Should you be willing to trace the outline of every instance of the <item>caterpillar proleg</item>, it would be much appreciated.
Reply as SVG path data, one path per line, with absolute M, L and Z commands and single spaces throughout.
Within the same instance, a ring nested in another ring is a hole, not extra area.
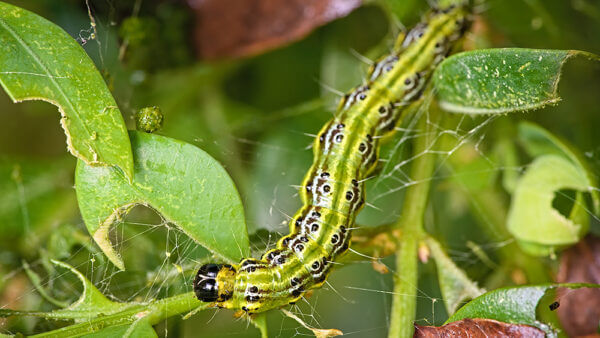
M 194 281 L 194 288 L 197 298 L 205 302 L 214 302 L 214 306 L 243 310 L 250 314 L 264 311 L 297 302 L 308 289 L 319 287 L 324 283 L 336 258 L 348 250 L 355 218 L 365 203 L 364 180 L 373 170 L 378 158 L 379 145 L 381 138 L 392 134 L 410 105 L 420 99 L 433 70 L 450 52 L 453 46 L 463 35 L 468 26 L 468 4 L 458 0 L 451 4 L 443 5 L 430 11 L 423 20 L 399 39 L 393 52 L 381 58 L 372 67 L 364 83 L 345 96 L 339 104 L 334 118 L 324 125 L 314 141 L 314 161 L 302 184 L 301 195 L 303 205 L 290 222 L 290 234 L 281 238 L 274 249 L 268 251 L 259 259 L 246 258 L 235 266 L 224 264 L 206 264 L 200 268 Z

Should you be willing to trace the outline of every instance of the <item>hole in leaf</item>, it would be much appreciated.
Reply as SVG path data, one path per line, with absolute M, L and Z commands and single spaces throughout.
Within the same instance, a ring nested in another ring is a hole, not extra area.
M 576 200 L 576 195 L 577 191 L 570 189 L 562 189 L 554 192 L 554 197 L 552 203 L 552 207 L 561 213 L 564 217 L 568 218 L 569 217 L 574 204 Z

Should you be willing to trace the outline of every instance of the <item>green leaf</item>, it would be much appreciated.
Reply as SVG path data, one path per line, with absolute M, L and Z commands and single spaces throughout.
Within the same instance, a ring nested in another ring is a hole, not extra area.
M 525 121 L 519 123 L 518 128 L 518 135 L 530 157 L 535 157 L 547 154 L 554 154 L 565 157 L 587 174 L 586 175 L 591 187 L 597 187 L 597 183 L 596 176 L 583 157 L 578 151 L 567 143 L 540 126 L 531 122 Z M 595 212 L 600 214 L 600 195 L 598 189 L 589 189 L 593 202 Z
M 78 158 L 92 165 L 115 165 L 121 168 L 129 178 L 133 175 L 133 158 L 125 124 L 117 106 L 103 79 L 86 53 L 76 41 L 59 27 L 35 14 L 17 7 L 0 2 L 0 83 L 14 102 L 29 100 L 41 100 L 49 102 L 57 106 L 61 114 L 61 124 L 65 131 L 69 151 Z
M 87 320 L 102 315 L 106 315 L 119 312 L 128 307 L 132 306 L 132 304 L 114 302 L 106 298 L 83 274 L 68 264 L 59 261 L 51 260 L 54 264 L 70 270 L 74 274 L 76 275 L 83 285 L 83 290 L 79 299 L 68 307 L 50 312 L 48 314 L 47 318 L 75 319 L 78 321 Z
M 571 162 L 563 157 L 555 155 L 545 155 L 539 157 L 533 162 L 519 181 L 512 198 L 507 223 L 507 228 L 515 237 L 524 250 L 534 255 L 547 255 L 553 253 L 556 248 L 578 242 L 582 235 L 587 231 L 589 220 L 579 215 L 581 209 L 575 208 L 576 213 L 567 218 L 552 206 L 555 192 L 564 189 L 571 189 L 579 191 L 587 191 L 591 185 L 583 171 Z M 578 197 L 575 202 L 575 206 L 585 203 Z
M 571 283 L 567 284 L 550 284 L 511 287 L 501 288 L 488 292 L 469 302 L 461 308 L 445 322 L 445 324 L 461 320 L 467 318 L 481 318 L 492 319 L 508 323 L 532 325 L 538 327 L 547 332 L 550 331 L 549 327 L 538 320 L 536 316 L 536 310 L 540 301 L 547 291 L 559 287 L 564 287 L 574 289 L 585 287 L 596 288 L 600 287 L 598 284 Z
M 46 247 L 48 256 L 58 260 L 67 258 L 71 256 L 74 247 L 81 247 L 86 249 L 89 253 L 103 262 L 104 257 L 95 245 L 87 233 L 85 233 L 71 224 L 62 224 L 53 229 L 52 233 L 48 238 Z
M 113 302 L 107 299 L 84 275 L 68 264 L 53 260 L 52 263 L 64 268 L 68 269 L 78 277 L 82 283 L 83 291 L 79 299 L 68 307 L 50 312 L 23 311 L 0 308 L 0 317 L 19 316 L 33 316 L 56 320 L 74 320 L 76 323 L 66 326 L 62 326 L 57 329 L 34 335 L 38 337 L 78 337 L 96 333 L 93 337 L 157 337 L 152 326 L 157 324 L 172 316 L 184 313 L 194 309 L 194 313 L 213 307 L 211 303 L 201 302 L 197 299 L 193 291 L 162 299 L 143 303 L 136 302 L 122 303 Z M 257 320 L 258 327 L 266 331 L 264 317 L 260 316 Z
M 68 264 L 58 261 L 52 260 L 53 264 L 67 269 L 77 276 L 81 282 L 83 287 L 82 293 L 77 301 L 67 307 L 49 312 L 39 312 L 17 311 L 6 309 L 0 310 L 0 317 L 26 315 L 42 317 L 49 319 L 72 319 L 79 322 L 88 320 L 103 315 L 107 315 L 117 313 L 138 304 L 132 303 L 117 303 L 109 300 L 80 272 Z
M 478 297 L 485 291 L 477 287 L 476 283 L 470 280 L 464 271 L 457 266 L 453 262 L 442 249 L 439 243 L 431 237 L 427 237 L 427 244 L 436 263 L 438 274 L 438 278 L 444 302 L 447 310 L 449 314 L 454 313 L 462 301 Z
M 51 296 L 49 292 L 43 287 L 40 276 L 31 269 L 28 263 L 24 261 L 23 263 L 23 267 L 30 281 L 41 296 L 46 300 L 52 304 L 59 307 L 63 308 L 68 307 L 68 304 L 57 299 Z
M 209 303 L 204 303 L 197 300 L 193 292 L 190 292 L 159 300 L 154 300 L 148 303 L 124 303 L 121 310 L 109 315 L 100 314 L 97 316 L 89 318 L 74 324 L 35 335 L 35 337 L 77 337 L 101 331 L 101 336 L 109 335 L 116 336 L 120 333 L 128 333 L 137 337 L 154 336 L 148 327 L 159 323 L 169 317 L 189 311 L 195 308 L 195 312 L 201 311 L 211 307 Z M 0 308 L 0 317 L 15 316 L 36 316 L 50 318 L 52 313 L 47 313 L 20 311 L 9 310 Z M 67 319 L 59 317 L 57 319 Z
M 140 204 L 152 207 L 168 221 L 174 223 L 191 238 L 229 262 L 238 261 L 249 254 L 249 242 L 241 200 L 232 180 L 218 162 L 197 147 L 180 141 L 157 135 L 131 131 L 130 136 L 135 157 L 133 181 L 129 183 L 118 170 L 108 167 L 93 167 L 79 161 L 76 172 L 76 189 L 81 213 L 88 230 L 102 250 L 117 267 L 124 269 L 124 264 L 108 239 L 110 226 L 134 206 Z
M 560 100 L 557 91 L 562 67 L 567 60 L 574 56 L 584 56 L 590 59 L 599 60 L 598 56 L 589 53 L 578 51 L 508 48 L 504 49 L 487 49 L 465 52 L 454 55 L 443 61 L 434 73 L 433 80 L 440 106 L 445 110 L 458 113 L 475 114 L 506 113 L 540 108 L 546 105 L 555 103 Z
M 138 320 L 130 324 L 121 325 L 113 326 L 109 326 L 99 331 L 89 334 L 82 336 L 88 338 L 145 338 L 158 337 L 147 317 L 143 317 Z

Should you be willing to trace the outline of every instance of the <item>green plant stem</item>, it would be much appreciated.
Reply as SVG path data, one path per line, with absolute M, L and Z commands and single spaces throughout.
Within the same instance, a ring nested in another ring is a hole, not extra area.
M 197 300 L 193 292 L 186 293 L 144 304 L 135 305 L 120 312 L 87 320 L 83 322 L 33 336 L 31 337 L 64 337 L 79 336 L 99 331 L 106 327 L 113 326 L 131 324 L 143 317 L 147 317 L 150 325 L 155 325 L 167 318 L 176 315 L 191 311 L 200 307 L 208 308 L 210 303 L 203 303 Z
M 170 317 L 195 310 L 203 310 L 210 307 L 211 303 L 205 303 L 198 301 L 193 292 L 186 293 L 144 304 L 134 305 L 122 311 L 109 315 L 93 318 L 80 323 L 68 326 L 55 330 L 31 336 L 32 337 L 71 337 L 94 333 L 111 326 L 130 325 L 141 319 L 146 318 L 150 325 L 155 325 Z M 263 314 L 251 320 L 260 331 L 262 338 L 268 338 L 266 319 L 266 315 Z M 22 315 L 33 315 L 36 313 L 24 313 Z M 43 315 L 43 313 L 39 313 L 36 315 Z
M 396 269 L 389 334 L 389 338 L 406 337 L 412 337 L 414 328 L 413 324 L 416 312 L 416 296 L 418 281 L 418 267 L 417 254 L 419 242 L 423 236 L 423 219 L 428 199 L 428 195 L 436 157 L 435 153 L 430 151 L 435 137 L 435 127 L 440 117 L 440 112 L 433 106 L 428 114 L 423 114 L 420 119 L 418 128 L 423 134 L 415 140 L 413 153 L 416 157 L 411 168 L 411 179 L 415 183 L 408 188 L 404 200 L 404 204 L 401 217 L 396 225 L 402 232 L 399 249 L 396 254 Z
M 256 328 L 260 330 L 261 334 L 261 338 L 268 338 L 268 328 L 266 318 L 266 313 L 262 313 L 254 318 L 253 320 L 252 318 L 252 322 Z

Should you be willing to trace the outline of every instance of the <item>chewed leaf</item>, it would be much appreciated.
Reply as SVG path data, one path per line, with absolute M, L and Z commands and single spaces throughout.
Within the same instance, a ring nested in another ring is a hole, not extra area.
M 597 186 L 596 176 L 590 168 L 580 153 L 574 148 L 545 129 L 531 122 L 525 121 L 519 123 L 518 128 L 518 135 L 525 149 L 531 157 L 535 157 L 547 154 L 554 154 L 562 156 L 568 159 L 586 173 L 587 178 L 592 186 Z M 589 192 L 592 198 L 595 212 L 600 214 L 600 195 L 599 191 L 592 188 Z
M 133 173 L 133 158 L 125 124 L 120 112 L 102 77 L 86 53 L 76 41 L 59 27 L 37 15 L 17 7 L 0 2 L 0 83 L 13 101 L 40 100 L 49 102 L 57 106 L 62 116 L 61 124 L 66 133 L 68 149 L 74 155 L 87 163 L 98 165 L 104 164 L 119 166 L 130 179 Z
M 581 197 L 576 198 L 571 216 L 567 218 L 551 206 L 555 193 L 562 189 L 571 189 L 584 192 L 589 190 L 590 183 L 584 171 L 566 158 L 556 155 L 545 155 L 539 157 L 528 167 L 527 171 L 520 179 L 513 195 L 507 221 L 508 230 L 518 241 L 522 248 L 531 254 L 538 255 L 547 255 L 553 252 L 556 247 L 576 243 L 588 228 L 588 218 L 581 215 L 586 209 L 582 206 L 584 202 Z
M 485 291 L 477 287 L 476 283 L 469 279 L 465 272 L 458 267 L 454 263 L 446 254 L 442 249 L 439 243 L 432 238 L 428 238 L 427 243 L 435 260 L 438 272 L 438 278 L 445 305 L 449 314 L 453 314 L 462 301 L 480 296 Z
M 415 338 L 440 337 L 493 337 L 500 338 L 519 337 L 542 338 L 546 337 L 545 332 L 535 327 L 524 325 L 504 323 L 495 320 L 485 319 L 471 319 L 470 318 L 446 324 L 440 327 L 426 326 L 415 325 Z
M 440 106 L 445 110 L 458 113 L 475 114 L 503 113 L 536 109 L 559 101 L 558 87 L 562 66 L 571 57 L 579 55 L 598 60 L 598 56 L 586 52 L 562 50 L 545 50 L 510 48 L 504 49 L 490 49 L 478 50 L 460 53 L 450 57 L 442 62 L 433 75 L 433 80 Z
M 117 169 L 106 167 L 92 167 L 80 161 L 76 171 L 76 188 L 80 209 L 88 230 L 102 250 L 117 267 L 124 269 L 123 262 L 108 239 L 109 227 L 135 205 L 141 204 L 154 208 L 168 221 L 176 225 L 191 238 L 227 261 L 235 262 L 249 254 L 249 242 L 241 199 L 230 177 L 217 161 L 195 146 L 162 136 L 131 131 L 130 136 L 135 159 L 133 180 L 130 184 Z
M 549 333 L 551 330 L 549 326 L 539 321 L 536 316 L 536 310 L 540 301 L 547 291 L 558 287 L 562 287 L 574 289 L 585 287 L 594 288 L 599 288 L 600 285 L 596 284 L 573 283 L 563 284 L 554 283 L 556 284 L 545 284 L 502 288 L 490 291 L 471 301 L 461 308 L 444 323 L 446 324 L 458 321 L 467 318 L 480 318 L 491 319 L 506 323 L 519 324 L 523 324 L 537 327 Z M 551 311 L 549 308 L 543 311 Z

